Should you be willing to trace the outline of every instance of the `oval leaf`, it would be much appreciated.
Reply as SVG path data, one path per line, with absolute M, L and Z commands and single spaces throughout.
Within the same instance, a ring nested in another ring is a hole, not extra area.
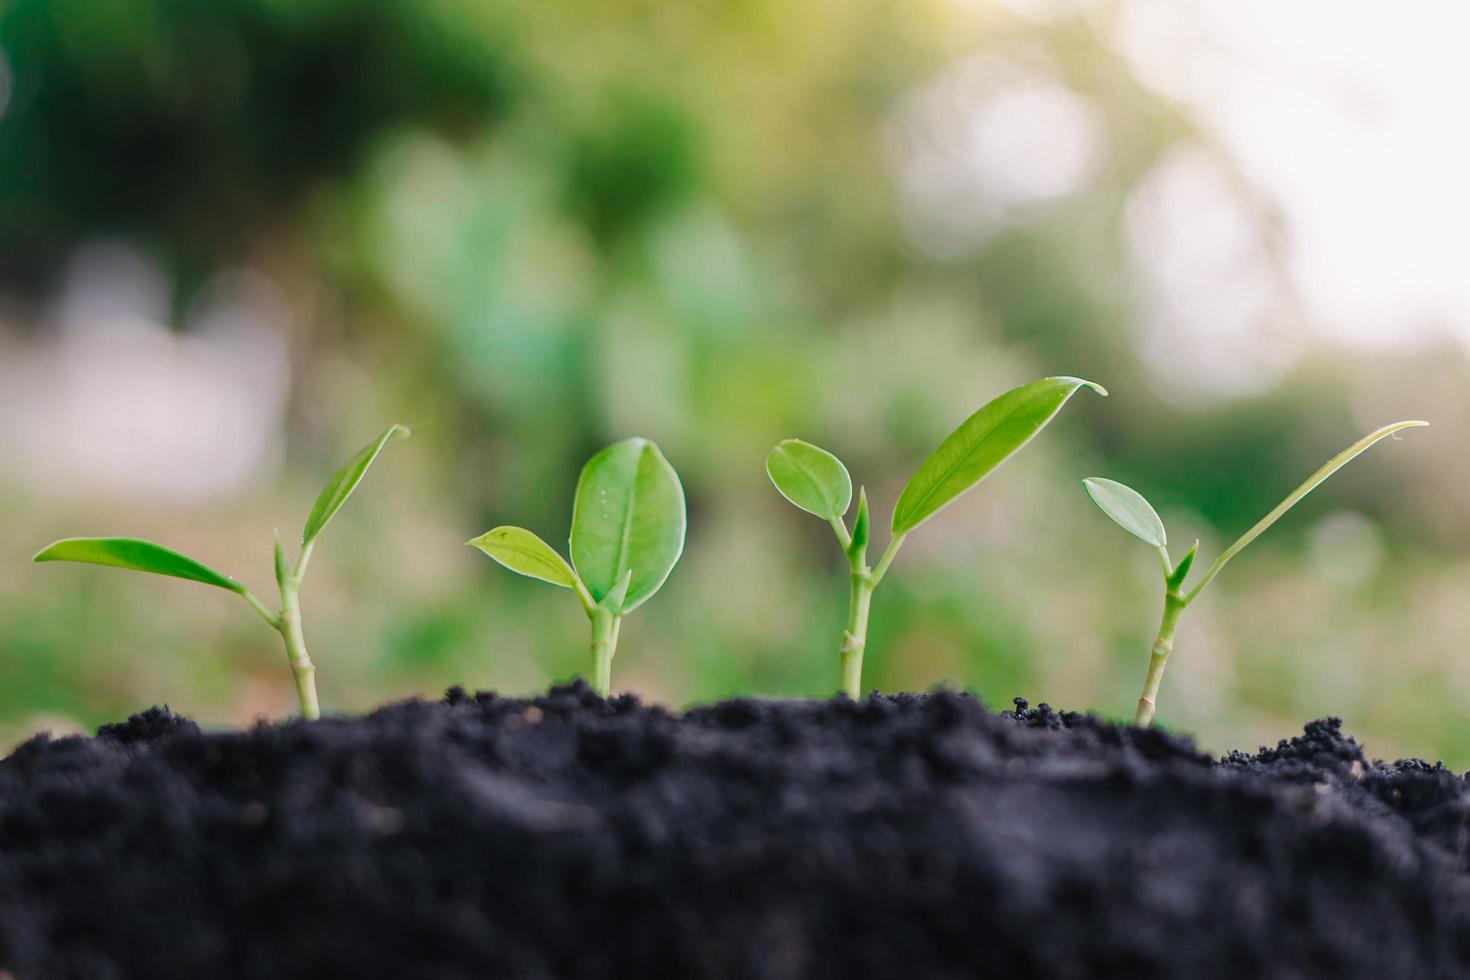
M 633 572 L 621 608 L 628 613 L 659 590 L 682 554 L 686 525 L 685 500 L 678 476 L 653 443 L 636 437 L 613 445 L 596 454 L 583 469 L 576 490 L 570 544 L 573 565 L 595 601 L 601 601 L 629 571 Z
M 766 466 L 769 477 L 780 493 L 789 501 L 802 510 L 829 521 L 840 519 L 847 511 L 851 503 L 852 491 L 850 476 L 844 464 L 834 455 L 812 444 L 796 439 L 787 439 L 778 444 L 768 455 Z
M 919 468 L 905 488 L 893 513 L 892 530 L 897 534 L 910 532 L 988 475 L 1035 436 L 1079 388 L 1086 386 L 1105 396 L 1107 391 L 1097 384 L 1074 377 L 1050 377 L 1016 387 L 988 403 L 958 427 Z
M 531 531 L 516 526 L 500 526 L 466 543 L 480 550 L 503 567 L 522 575 L 567 588 L 576 588 L 575 572 L 555 550 Z
M 302 541 L 303 546 L 311 543 L 321 532 L 364 478 L 367 471 L 387 443 L 394 438 L 407 438 L 411 431 L 404 426 L 395 424 L 352 457 L 333 477 L 324 488 L 314 504 L 304 529 Z
M 1166 532 L 1162 521 L 1147 500 L 1140 494 L 1124 484 L 1106 478 L 1093 477 L 1083 480 L 1084 486 L 1095 504 L 1109 517 L 1128 532 L 1156 548 L 1164 548 L 1167 543 Z
M 63 561 L 95 564 L 153 573 L 208 584 L 239 594 L 244 594 L 244 586 L 232 578 L 188 557 L 156 543 L 140 539 L 113 537 L 98 538 L 73 538 L 60 540 L 48 546 L 34 556 L 34 562 Z

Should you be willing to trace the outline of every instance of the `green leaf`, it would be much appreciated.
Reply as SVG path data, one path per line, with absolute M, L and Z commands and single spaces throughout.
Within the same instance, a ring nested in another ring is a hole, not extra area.
M 197 561 L 163 546 L 146 540 L 116 537 L 72 538 L 57 541 L 38 552 L 33 558 L 34 562 L 65 561 L 95 564 L 153 573 L 212 585 L 239 594 L 244 594 L 245 588 L 241 583 Z
M 316 500 L 305 526 L 302 541 L 303 546 L 312 543 L 334 516 L 361 482 L 369 468 L 387 443 L 394 438 L 407 438 L 411 431 L 404 426 L 395 424 L 355 455 L 333 476 Z
M 771 450 L 766 463 L 768 475 L 779 492 L 789 501 L 802 510 L 829 521 L 840 519 L 847 511 L 851 503 L 852 489 L 849 473 L 843 463 L 834 455 L 816 446 L 797 439 L 786 439 Z
M 499 564 L 511 571 L 555 585 L 575 589 L 577 580 L 575 572 L 554 549 L 531 531 L 515 526 L 500 526 L 466 543 L 477 548 Z
M 598 604 L 616 616 L 622 615 L 625 611 L 626 595 L 632 579 L 632 570 L 630 569 L 602 599 Z
M 1115 522 L 1127 531 L 1155 548 L 1163 548 L 1167 545 L 1166 531 L 1160 518 L 1146 499 L 1132 488 L 1113 480 L 1091 476 L 1083 481 L 1085 489 L 1096 505 Z
M 273 557 L 276 581 L 283 588 L 292 577 L 293 573 L 292 567 L 285 550 L 278 530 L 275 534 Z
M 1420 420 L 1407 420 L 1387 425 L 1363 437 L 1327 462 L 1220 555 L 1186 598 L 1191 602 L 1213 579 L 1227 562 L 1252 542 L 1304 497 L 1338 470 L 1379 441 L 1407 428 L 1427 426 L 1428 422 Z
M 636 437 L 610 446 L 595 455 L 584 467 L 577 486 L 570 541 L 572 564 L 596 602 L 606 596 L 626 573 L 633 572 L 623 607 L 625 612 L 631 611 L 660 589 L 680 557 L 684 546 L 686 523 L 684 494 L 676 473 L 652 442 Z
M 869 542 L 870 534 L 870 521 L 868 504 L 864 487 L 859 491 L 859 503 L 857 513 L 855 518 L 848 551 L 849 557 L 859 557 L 864 555 Z
M 969 489 L 976 485 L 1035 436 L 1079 388 L 1086 386 L 1105 396 L 1107 391 L 1095 383 L 1072 377 L 1053 377 L 1035 381 L 1009 391 L 989 402 L 959 426 L 918 469 L 901 494 L 893 515 L 892 530 L 896 535 L 910 532 Z
M 1173 571 L 1167 578 L 1167 585 L 1170 590 L 1176 591 L 1181 588 L 1188 574 L 1197 555 L 1200 541 L 1196 539 L 1190 548 L 1181 559 Z

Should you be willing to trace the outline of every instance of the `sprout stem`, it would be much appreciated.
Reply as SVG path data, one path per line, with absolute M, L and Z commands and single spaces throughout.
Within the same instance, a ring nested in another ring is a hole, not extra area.
M 1166 665 L 1172 649 L 1180 615 L 1187 604 L 1187 599 L 1177 590 L 1171 589 L 1166 592 L 1163 613 L 1158 633 L 1151 650 L 1149 664 L 1140 698 L 1137 705 L 1134 723 L 1139 726 L 1148 726 L 1154 717 L 1157 697 Z
M 903 532 L 894 535 L 876 567 L 872 572 L 873 584 L 876 585 L 884 576 L 906 538 L 907 532 Z
M 594 690 L 602 697 L 609 696 L 611 684 L 611 672 L 612 662 L 615 655 L 621 617 L 613 614 L 607 609 L 599 606 L 594 608 L 591 613 L 592 635 L 591 649 L 594 660 Z
M 247 588 L 242 588 L 239 594 L 264 621 L 274 629 L 280 630 L 282 625 L 279 617 L 268 609 L 262 601 Z
M 871 599 L 875 581 L 859 557 L 855 561 L 851 576 L 849 616 L 839 649 L 843 691 L 853 700 L 859 699 L 861 692 L 861 677 Z
M 308 654 L 304 638 L 299 603 L 299 567 L 298 573 L 281 584 L 282 609 L 277 627 L 283 638 L 289 665 L 293 673 L 303 718 L 314 721 L 321 717 L 315 683 L 315 667 Z
M 842 683 L 842 690 L 854 701 L 861 696 L 861 679 L 872 593 L 900 548 L 906 535 L 898 534 L 893 537 L 875 569 L 870 569 L 866 562 L 866 546 L 850 554 L 850 589 L 849 616 L 839 649 Z

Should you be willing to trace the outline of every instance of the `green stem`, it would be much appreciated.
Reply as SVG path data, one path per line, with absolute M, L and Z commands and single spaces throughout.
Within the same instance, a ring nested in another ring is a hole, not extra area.
M 605 608 L 595 607 L 591 613 L 592 633 L 591 651 L 594 659 L 594 690 L 603 697 L 608 697 L 611 687 L 611 666 L 615 654 L 621 617 L 613 614 Z
M 279 631 L 282 626 L 280 618 L 269 610 L 261 600 L 248 589 L 242 589 L 239 594 L 264 621 L 274 629 Z
M 1154 717 L 1159 689 L 1169 656 L 1172 651 L 1179 618 L 1188 601 L 1179 591 L 1171 589 L 1166 592 L 1163 613 L 1158 633 L 1151 650 L 1149 664 L 1141 695 L 1138 701 L 1135 716 L 1135 725 L 1148 726 Z
M 881 581 L 905 540 L 907 532 L 894 535 L 876 567 L 872 573 L 874 586 Z
M 900 534 L 892 538 L 877 567 L 872 569 L 867 566 L 865 549 L 849 555 L 850 567 L 850 587 L 849 616 L 839 649 L 842 689 L 851 699 L 856 700 L 861 696 L 861 679 L 872 593 L 896 555 L 904 539 L 904 535 Z
M 293 578 L 281 584 L 282 607 L 278 628 L 283 638 L 289 665 L 293 674 L 303 717 L 308 720 L 315 720 L 321 717 L 315 683 L 315 668 L 308 654 L 303 633 L 298 593 L 299 578 Z
M 839 649 L 843 690 L 852 700 L 857 700 L 861 693 L 861 677 L 872 591 L 876 583 L 872 576 L 863 565 L 859 557 L 850 578 L 850 600 L 848 621 Z

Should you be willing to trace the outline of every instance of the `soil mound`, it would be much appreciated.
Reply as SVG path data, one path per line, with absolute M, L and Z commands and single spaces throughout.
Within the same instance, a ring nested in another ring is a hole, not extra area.
M 994 714 L 969 695 L 942 693 L 817 702 L 730 701 L 676 715 L 625 696 L 605 701 L 578 683 L 526 701 L 453 689 L 443 701 L 394 703 L 368 716 L 210 734 L 160 708 L 86 738 L 34 738 L 0 764 L 0 967 L 15 977 L 809 978 L 1145 977 L 1470 978 L 1470 786 L 1440 765 L 1371 762 L 1332 718 L 1273 748 L 1213 761 L 1180 736 L 1039 707 Z

